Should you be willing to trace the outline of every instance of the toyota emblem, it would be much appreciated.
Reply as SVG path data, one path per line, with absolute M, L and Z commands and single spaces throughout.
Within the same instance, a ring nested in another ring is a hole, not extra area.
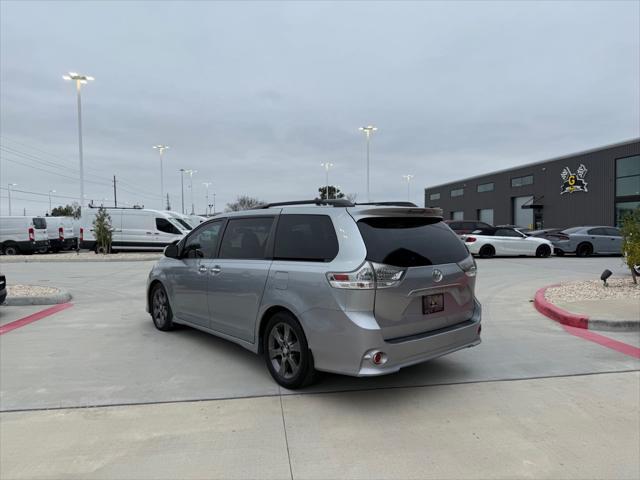
M 438 269 L 434 269 L 433 274 L 432 274 L 434 282 L 438 283 L 438 282 L 442 281 L 443 277 L 443 273 L 439 270 Z

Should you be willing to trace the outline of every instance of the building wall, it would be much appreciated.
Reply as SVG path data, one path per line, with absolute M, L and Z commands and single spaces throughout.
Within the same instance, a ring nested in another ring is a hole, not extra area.
M 444 218 L 451 218 L 452 211 L 463 211 L 465 220 L 478 220 L 478 209 L 492 208 L 494 212 L 494 224 L 511 224 L 513 220 L 512 197 L 532 195 L 535 204 L 544 206 L 541 210 L 544 227 L 566 227 L 582 225 L 615 225 L 615 159 L 640 154 L 640 140 L 625 143 L 528 165 L 425 189 L 425 206 L 442 207 Z M 588 192 L 577 192 L 561 194 L 562 179 L 560 174 L 566 166 L 575 174 L 581 163 L 589 170 L 585 176 Z M 533 184 L 519 187 L 511 187 L 511 178 L 533 175 Z M 477 193 L 477 185 L 494 182 L 494 191 Z M 464 195 L 460 197 L 450 197 L 450 190 L 464 187 Z M 429 200 L 431 193 L 440 193 L 441 199 L 433 201 Z

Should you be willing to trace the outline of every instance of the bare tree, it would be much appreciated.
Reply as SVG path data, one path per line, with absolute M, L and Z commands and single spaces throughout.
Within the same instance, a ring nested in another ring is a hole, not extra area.
M 243 195 L 237 197 L 236 202 L 228 203 L 225 210 L 228 212 L 246 210 L 254 208 L 260 205 L 266 203 L 255 198 Z

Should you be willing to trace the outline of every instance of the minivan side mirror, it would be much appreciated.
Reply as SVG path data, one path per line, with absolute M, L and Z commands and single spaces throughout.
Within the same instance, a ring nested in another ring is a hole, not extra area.
M 166 247 L 165 246 L 164 255 L 165 256 L 169 258 L 179 258 L 179 249 L 177 244 L 171 244 Z

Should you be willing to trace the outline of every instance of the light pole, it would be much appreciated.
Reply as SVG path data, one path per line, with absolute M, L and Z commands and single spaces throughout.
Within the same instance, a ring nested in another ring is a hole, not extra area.
M 56 193 L 56 190 L 49 190 L 48 194 L 49 198 L 49 214 L 51 215 L 52 208 L 52 204 L 51 195 L 52 193 Z
M 410 190 L 410 183 L 411 181 L 414 177 L 414 175 L 408 174 L 407 175 L 403 175 L 402 178 L 406 180 L 407 184 L 407 193 L 409 203 L 411 201 Z
M 16 186 L 19 184 L 15 183 L 9 183 L 8 186 L 8 212 L 9 216 L 12 216 L 11 197 L 11 188 L 12 186 Z
M 170 148 L 168 145 L 159 144 L 152 147 L 159 151 L 160 164 L 160 188 L 161 210 L 164 210 L 163 205 L 164 207 L 164 198 L 163 175 L 163 155 L 164 151 Z
M 333 163 L 325 162 L 326 163 L 321 163 L 321 166 L 325 168 L 326 176 L 326 184 L 325 182 L 326 188 L 326 198 L 328 201 L 329 197 L 329 169 L 335 165 Z
M 213 214 L 217 213 L 216 212 L 216 194 L 214 191 L 213 196 Z
M 366 138 L 366 160 L 367 164 L 366 169 L 366 187 L 367 201 L 369 202 L 371 201 L 370 194 L 370 139 L 373 132 L 377 131 L 377 127 L 369 125 L 365 127 L 360 127 L 359 130 L 365 134 Z
M 184 175 L 185 169 L 181 168 L 180 170 L 181 174 L 181 213 L 185 215 L 184 204 Z
M 191 215 L 195 214 L 194 206 L 193 193 L 193 185 L 192 181 L 194 172 L 195 173 L 197 173 L 197 170 L 194 170 L 189 169 L 185 170 L 185 173 L 189 174 L 190 183 L 189 186 L 190 191 L 191 209 Z
M 82 132 L 81 96 L 81 86 L 89 82 L 94 80 L 94 77 L 79 74 L 75 72 L 70 72 L 66 75 L 63 75 L 63 79 L 70 81 L 72 80 L 76 82 L 77 99 L 78 121 L 79 154 L 80 172 L 80 206 L 84 207 L 84 180 L 83 157 Z
M 211 206 L 210 208 L 209 204 L 209 186 L 213 183 L 209 182 L 203 182 L 203 184 L 206 188 L 206 204 L 210 211 Z

